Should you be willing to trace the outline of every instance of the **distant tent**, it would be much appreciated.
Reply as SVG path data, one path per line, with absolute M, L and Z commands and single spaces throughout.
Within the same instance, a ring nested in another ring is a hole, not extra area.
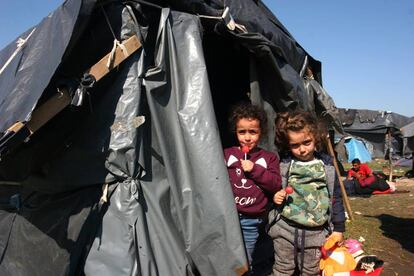
M 347 136 L 335 135 L 335 150 L 337 153 L 338 160 L 341 162 L 350 162 L 354 159 L 357 158 L 364 162 L 368 162 L 372 160 L 373 145 L 365 139 L 354 136 L 346 135 Z
M 403 139 L 403 153 L 404 157 L 412 156 L 412 155 L 414 151 L 414 121 L 402 127 L 401 130 L 402 135 Z
M 392 135 L 391 146 L 393 155 L 401 156 L 403 145 L 401 134 L 399 130 L 401 127 L 413 121 L 413 119 L 399 114 L 387 111 L 364 110 L 360 109 L 351 109 L 339 108 L 339 115 L 344 131 L 350 135 L 365 139 L 373 145 L 374 149 L 372 155 L 375 158 L 384 158 L 388 150 L 388 142 L 386 139 L 386 134 L 389 130 Z
M 345 146 L 348 154 L 348 162 L 352 162 L 353 159 L 357 158 L 362 162 L 364 163 L 372 161 L 371 155 L 365 146 L 364 143 L 359 140 L 354 138 L 350 138 L 345 142 Z

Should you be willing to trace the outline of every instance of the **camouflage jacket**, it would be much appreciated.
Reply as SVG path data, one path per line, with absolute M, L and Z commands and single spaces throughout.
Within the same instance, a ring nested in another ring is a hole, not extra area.
M 328 155 L 325 154 L 315 153 L 315 157 L 323 161 L 325 167 L 328 191 L 330 199 L 329 210 L 328 208 L 329 219 L 328 219 L 330 231 L 345 232 L 345 215 L 341 192 L 338 177 L 335 171 L 332 158 Z M 280 172 L 282 179 L 282 188 L 286 188 L 289 174 L 289 170 L 290 164 L 292 160 L 292 156 L 287 156 L 287 158 L 283 159 L 280 164 Z M 280 219 L 280 206 L 273 205 L 275 206 L 269 213 L 269 226 L 272 226 L 276 220 Z

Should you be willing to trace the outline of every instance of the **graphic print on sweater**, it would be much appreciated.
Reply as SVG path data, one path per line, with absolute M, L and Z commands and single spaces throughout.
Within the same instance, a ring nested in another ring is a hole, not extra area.
M 241 168 L 240 167 L 236 167 L 235 169 L 236 175 L 240 178 L 235 181 L 237 183 L 231 183 L 233 184 L 235 188 L 240 189 L 248 190 L 252 188 L 255 184 L 251 181 L 248 181 L 245 177 L 244 179 L 244 174 Z M 241 205 L 249 205 L 254 204 L 255 200 L 256 202 L 256 197 L 245 196 L 239 197 L 241 196 L 236 196 L 235 199 L 236 204 Z M 231 167 L 232 165 L 241 166 L 240 162 L 234 155 L 230 155 L 227 164 L 228 167 Z M 261 158 L 254 162 L 256 166 L 257 165 L 261 166 L 266 169 L 267 168 L 267 164 L 264 158 Z
M 227 167 L 230 183 L 233 193 L 236 206 L 239 213 L 254 217 L 258 217 L 262 215 L 266 212 L 268 203 L 271 195 L 273 195 L 280 185 L 279 162 L 277 157 L 274 153 L 266 151 L 260 148 L 255 148 L 246 155 L 241 151 L 240 147 L 231 147 L 224 150 L 225 159 L 224 162 Z M 240 162 L 246 159 L 250 161 L 254 164 L 251 172 L 244 172 Z

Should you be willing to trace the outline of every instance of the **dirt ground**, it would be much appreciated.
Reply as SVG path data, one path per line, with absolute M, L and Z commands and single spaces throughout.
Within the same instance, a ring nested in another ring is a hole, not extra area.
M 384 261 L 384 269 L 381 275 L 414 275 L 414 179 L 401 178 L 396 181 L 397 191 L 405 190 L 410 192 L 381 195 L 373 195 L 369 197 L 350 197 L 350 203 L 354 218 L 354 220 L 347 223 L 347 231 L 346 236 L 356 239 L 362 236 L 365 240 L 363 245 L 365 253 L 375 255 Z

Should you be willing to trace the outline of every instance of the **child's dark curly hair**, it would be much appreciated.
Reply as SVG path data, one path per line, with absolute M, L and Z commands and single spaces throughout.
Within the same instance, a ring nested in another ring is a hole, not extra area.
M 259 121 L 261 131 L 261 135 L 265 135 L 267 132 L 267 116 L 263 109 L 258 106 L 252 104 L 248 102 L 243 102 L 238 104 L 233 107 L 229 117 L 229 124 L 231 127 L 232 132 L 236 132 L 236 128 L 237 122 L 241 119 L 245 118 L 250 119 L 255 119 Z
M 320 151 L 324 149 L 325 140 L 327 136 L 327 131 L 326 127 L 323 123 L 323 120 L 319 120 L 309 112 L 300 111 L 288 112 L 278 113 L 275 122 L 275 144 L 282 153 L 286 153 L 290 151 L 289 141 L 287 131 L 299 131 L 306 130 L 310 132 L 313 136 L 315 140 L 316 149 Z

